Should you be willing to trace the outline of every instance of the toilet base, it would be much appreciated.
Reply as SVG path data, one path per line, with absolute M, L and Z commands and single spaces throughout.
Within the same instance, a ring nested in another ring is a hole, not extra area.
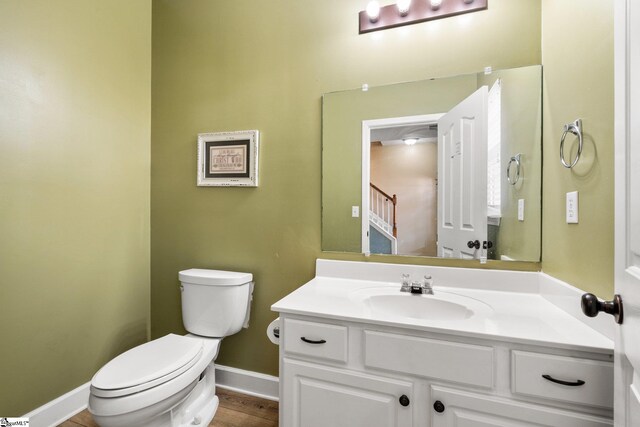
M 217 410 L 219 403 L 219 399 L 215 394 L 215 366 L 212 362 L 206 369 L 204 377 L 196 386 L 185 401 L 174 408 L 171 412 L 171 424 L 167 424 L 167 427 L 179 427 L 208 426 L 212 420 Z

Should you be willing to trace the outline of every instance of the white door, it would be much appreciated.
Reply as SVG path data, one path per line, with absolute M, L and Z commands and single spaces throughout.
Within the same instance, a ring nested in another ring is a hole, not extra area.
M 482 249 L 469 248 L 467 243 L 478 241 L 480 245 L 487 240 L 487 152 L 488 88 L 483 86 L 443 116 L 438 123 L 438 256 L 442 257 L 471 259 L 479 257 Z
M 411 427 L 413 423 L 413 411 L 416 404 L 422 404 L 413 400 L 413 386 L 411 382 L 350 372 L 328 367 L 285 359 L 282 364 L 283 374 L 282 379 L 284 383 L 280 425 L 284 427 Z
M 616 152 L 615 201 L 615 287 L 623 302 L 623 323 L 617 329 L 615 340 L 615 392 L 614 415 L 615 425 L 621 427 L 640 426 L 640 3 L 636 0 L 616 0 L 615 44 L 616 126 L 615 148 Z

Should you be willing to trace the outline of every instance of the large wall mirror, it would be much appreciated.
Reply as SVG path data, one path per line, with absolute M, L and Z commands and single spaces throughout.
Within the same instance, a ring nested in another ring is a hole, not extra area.
M 325 94 L 323 100 L 322 250 L 329 251 L 472 259 L 539 261 L 541 248 L 542 113 L 541 108 L 542 66 L 528 67 L 486 72 Z

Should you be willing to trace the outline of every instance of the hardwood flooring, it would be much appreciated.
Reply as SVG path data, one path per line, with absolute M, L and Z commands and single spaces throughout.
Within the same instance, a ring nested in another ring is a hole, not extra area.
M 278 427 L 278 402 L 268 400 L 250 396 L 227 390 L 217 388 L 217 392 L 220 402 L 218 409 L 214 418 L 208 427 Z M 87 410 L 85 410 L 59 425 L 58 427 L 98 427 Z

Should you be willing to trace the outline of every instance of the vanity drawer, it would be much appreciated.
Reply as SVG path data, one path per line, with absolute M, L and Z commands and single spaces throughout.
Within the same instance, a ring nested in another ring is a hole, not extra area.
M 285 319 L 284 324 L 284 351 L 288 353 L 298 354 L 328 360 L 346 363 L 347 359 L 347 338 L 348 336 L 347 327 L 343 326 L 290 319 Z
M 371 331 L 365 331 L 365 366 L 431 378 L 489 388 L 494 388 L 494 347 L 473 345 L 447 341 Z
M 519 351 L 512 351 L 512 392 L 516 394 L 608 408 L 613 408 L 613 363 L 607 362 Z M 565 385 L 554 381 L 555 380 L 569 383 Z M 542 377 L 547 375 L 549 379 Z

